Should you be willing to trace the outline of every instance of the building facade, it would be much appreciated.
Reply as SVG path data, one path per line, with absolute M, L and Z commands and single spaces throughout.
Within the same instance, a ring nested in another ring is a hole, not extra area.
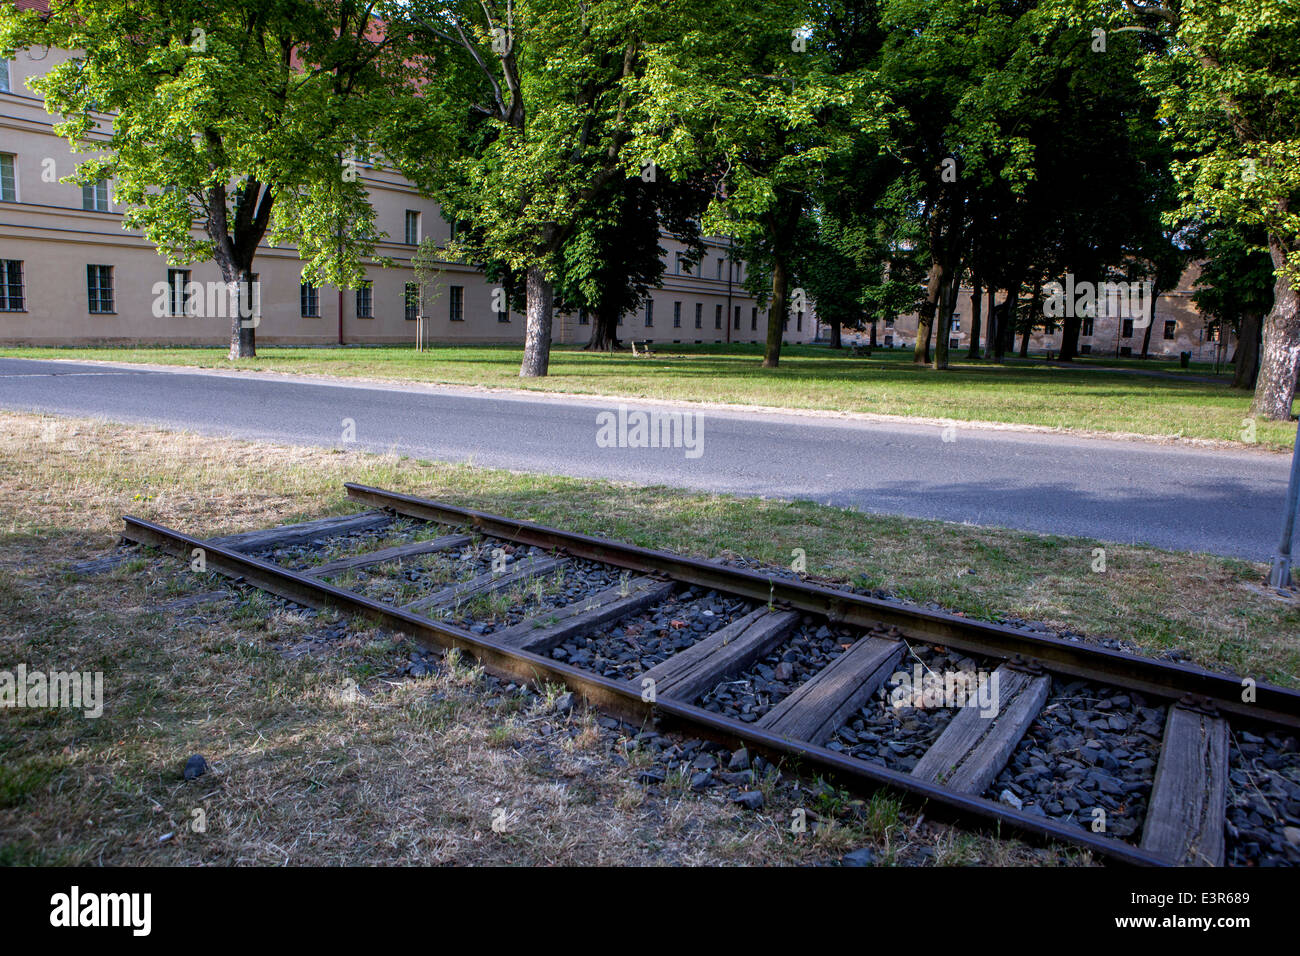
M 223 279 L 215 262 L 172 267 L 138 232 L 122 228 L 122 209 L 113 203 L 112 182 L 83 187 L 59 181 L 73 172 L 77 161 L 66 140 L 54 134 L 55 119 L 25 83 L 71 54 L 37 49 L 0 62 L 0 345 L 226 345 L 232 320 L 227 302 L 211 296 Z M 437 205 L 390 168 L 361 164 L 357 171 L 368 190 L 378 229 L 389 235 L 377 244 L 376 254 L 391 259 L 392 266 L 369 268 L 364 288 L 344 289 L 304 285 L 296 249 L 262 243 L 254 263 L 260 302 L 257 342 L 275 345 L 385 344 L 415 343 L 418 329 L 427 343 L 523 343 L 525 322 L 520 313 L 494 310 L 500 298 L 477 267 L 448 261 L 437 264 L 435 276 L 418 289 L 412 259 L 421 240 L 431 238 L 440 248 L 452 234 Z M 725 240 L 707 239 L 704 259 L 692 270 L 682 263 L 683 245 L 661 236 L 667 270 L 661 287 L 621 322 L 620 339 L 644 343 L 765 342 L 768 314 L 742 286 L 746 263 L 734 259 Z M 553 342 L 583 344 L 591 338 L 588 317 L 579 312 L 554 315 Z M 786 319 L 786 342 L 807 342 L 817 337 L 815 318 L 799 313 Z
M 1156 297 L 1148 355 L 1176 360 L 1182 352 L 1189 352 L 1193 361 L 1213 362 L 1217 358 L 1230 358 L 1237 342 L 1230 330 L 1221 342 L 1218 331 L 1197 309 L 1192 298 L 1193 285 L 1201 269 L 1193 263 L 1184 273 L 1176 288 Z M 1140 309 L 1129 308 L 1129 302 L 1099 298 L 1094 315 L 1081 317 L 1080 354 L 1120 358 L 1141 355 L 1145 330 Z M 913 349 L 917 335 L 918 315 L 913 313 L 877 323 L 877 344 L 883 347 Z M 973 289 L 962 289 L 959 295 L 949 342 L 950 349 L 964 353 L 970 349 L 974 300 Z M 1035 330 L 1030 334 L 1029 353 L 1036 355 L 1059 355 L 1062 342 L 1061 318 L 1054 318 L 1054 331 Z M 985 292 L 981 310 L 981 346 L 987 348 L 988 317 L 993 307 L 994 294 Z M 1022 344 L 1022 335 L 1017 333 L 1008 354 L 1018 354 Z M 1022 300 L 1022 309 L 1031 307 L 1028 298 Z M 996 297 L 1000 302 L 1005 293 L 997 292 Z M 855 340 L 864 336 L 854 333 Z

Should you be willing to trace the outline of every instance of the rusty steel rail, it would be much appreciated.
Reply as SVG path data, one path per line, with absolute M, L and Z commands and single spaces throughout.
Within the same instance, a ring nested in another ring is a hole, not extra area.
M 844 785 L 860 792 L 886 787 L 901 792 L 913 803 L 922 802 L 931 815 L 958 821 L 978 819 L 1040 842 L 1058 842 L 1086 848 L 1109 860 L 1132 865 L 1167 866 L 1175 862 L 1119 840 L 1029 814 L 983 798 L 957 793 L 899 772 L 844 756 L 828 749 L 777 736 L 756 727 L 674 700 L 643 701 L 637 689 L 530 652 L 508 647 L 481 636 L 372 599 L 268 562 L 139 518 L 124 516 L 124 538 L 187 560 L 201 549 L 207 569 L 244 582 L 308 607 L 332 607 L 373 620 L 430 648 L 459 649 L 474 656 L 490 673 L 528 682 L 554 681 L 581 695 L 590 705 L 632 722 L 702 735 L 733 747 L 739 743 L 772 759 L 793 759 L 799 768 L 811 767 L 826 773 Z
M 411 517 L 460 526 L 472 526 L 486 535 L 565 552 L 571 555 L 639 571 L 659 571 L 676 580 L 766 602 L 782 602 L 795 608 L 861 627 L 882 623 L 899 627 L 907 636 L 1003 660 L 1033 660 L 1051 672 L 1095 680 L 1174 701 L 1190 696 L 1209 701 L 1223 713 L 1300 730 L 1300 692 L 1256 681 L 1254 702 L 1244 703 L 1242 679 L 1189 665 L 1160 661 L 1092 645 L 1080 644 L 942 612 L 908 606 L 799 581 L 575 533 L 353 483 L 344 484 L 352 499 Z

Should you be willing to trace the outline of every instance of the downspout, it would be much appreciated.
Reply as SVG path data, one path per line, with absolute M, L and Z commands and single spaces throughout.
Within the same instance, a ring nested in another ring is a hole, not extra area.
M 727 345 L 731 343 L 731 333 L 733 321 L 732 312 L 733 307 L 732 302 L 733 259 L 734 253 L 734 237 L 729 237 L 728 253 L 727 286 L 727 302 L 725 316 L 726 340 Z

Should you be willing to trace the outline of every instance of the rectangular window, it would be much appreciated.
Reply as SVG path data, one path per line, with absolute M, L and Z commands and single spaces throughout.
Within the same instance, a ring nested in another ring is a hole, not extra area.
M 12 92 L 9 60 L 0 58 L 0 92 Z
M 1088 338 L 1094 334 L 1094 321 L 1092 317 L 1085 317 L 1082 321 L 1081 335 Z
M 418 245 L 420 241 L 420 212 L 408 209 L 405 213 L 405 243 L 409 245 Z
M 949 348 L 951 349 L 955 349 L 959 348 L 960 343 L 959 339 L 955 338 L 951 338 Z
M 723 320 L 723 305 L 718 303 L 715 307 L 715 328 L 720 330 L 723 326 L 722 324 Z
M 1175 337 L 1177 324 L 1175 320 L 1166 320 L 1164 324 L 1164 339 L 1169 340 L 1173 340 Z
M 885 335 L 883 340 L 886 347 L 893 347 L 893 335 Z
M 87 285 L 90 314 L 108 314 L 113 312 L 113 292 L 112 277 L 113 267 L 108 265 L 87 265 Z
M 895 318 L 891 317 L 885 319 L 885 329 L 893 329 L 895 325 Z
M 758 307 L 752 307 L 751 312 L 751 331 L 757 331 L 758 315 Z
M 724 259 L 720 257 L 717 260 L 717 277 L 720 281 L 723 277 Z
M 182 269 L 168 269 L 167 274 L 167 284 L 169 289 L 168 314 L 172 316 L 193 315 L 195 310 L 188 296 L 188 287 L 191 280 L 191 271 Z
M 1132 354 L 1132 350 L 1131 346 L 1124 346 L 1120 348 L 1120 357 L 1130 357 Z
M 450 321 L 456 322 L 463 321 L 464 317 L 464 288 L 460 286 L 449 286 L 449 315 Z
M 950 329 L 952 333 L 960 333 L 961 329 L 961 320 L 959 314 L 954 314 L 951 319 Z
M 674 302 L 673 313 L 673 328 L 681 328 L 681 319 L 682 303 L 680 301 Z
M 1092 351 L 1092 344 L 1084 344 L 1080 346 L 1080 354 L 1090 354 Z
M 580 309 L 578 315 L 578 325 L 586 325 L 590 323 L 585 309 Z
M 16 180 L 16 158 L 14 154 L 6 153 L 0 153 L 0 201 L 17 202 Z
M 109 211 L 108 180 L 100 180 L 94 183 L 84 184 L 82 188 L 83 210 L 105 212 Z
M 653 299 L 647 298 L 645 306 L 645 326 L 649 327 L 653 326 Z
M 741 306 L 734 306 L 733 326 L 735 330 L 739 330 L 741 327 Z
M 25 311 L 25 306 L 23 288 L 22 260 L 0 260 L 0 311 L 14 312 Z
M 312 283 L 302 282 L 300 286 L 300 313 L 302 317 L 319 317 L 319 290 Z
M 1133 333 L 1133 319 L 1129 318 L 1122 319 L 1122 325 L 1121 338 L 1131 338 Z
M 695 303 L 695 309 L 694 324 L 697 329 L 702 328 L 702 303 Z
M 361 318 L 373 318 L 373 283 L 365 282 L 355 290 L 356 317 Z
M 404 283 L 404 319 L 407 321 L 416 321 L 419 315 L 420 299 L 419 291 L 417 283 L 411 282 Z

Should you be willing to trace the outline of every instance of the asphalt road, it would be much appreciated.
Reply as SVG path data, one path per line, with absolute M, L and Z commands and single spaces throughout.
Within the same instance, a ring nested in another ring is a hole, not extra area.
M 690 448 L 604 447 L 618 438 L 617 399 L 571 399 L 434 388 L 310 381 L 277 376 L 0 358 L 0 407 L 189 429 L 206 434 L 331 447 L 343 445 L 346 418 L 354 423 L 356 445 L 364 449 L 495 467 L 779 498 L 798 498 L 880 512 L 1053 533 L 1267 560 L 1275 547 L 1290 466 L 1287 455 L 957 427 L 946 442 L 938 426 L 851 421 L 809 416 L 702 410 L 697 458 Z M 628 410 L 681 410 L 681 406 L 627 401 Z M 597 417 L 604 411 L 614 423 L 601 435 Z M 622 437 L 636 442 L 635 418 Z

